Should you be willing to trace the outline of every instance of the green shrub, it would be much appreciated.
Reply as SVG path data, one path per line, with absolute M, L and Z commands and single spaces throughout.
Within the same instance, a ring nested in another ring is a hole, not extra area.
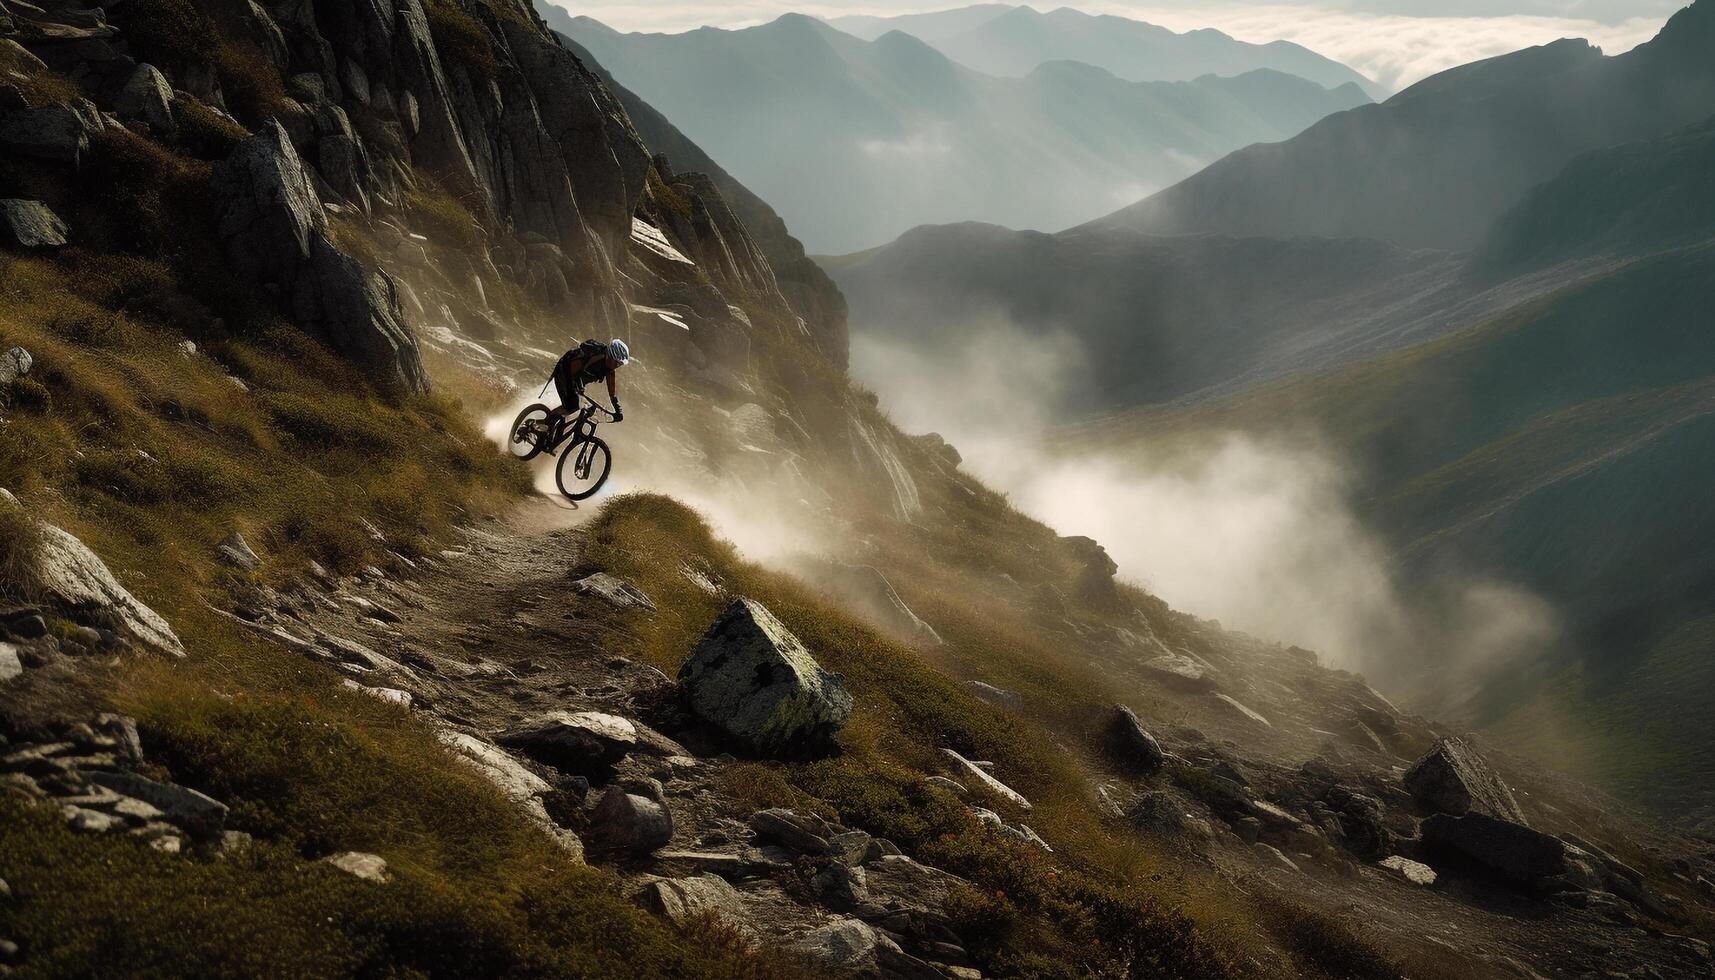
M 460 0 L 425 0 L 424 7 L 433 39 L 442 56 L 450 62 L 449 69 L 454 66 L 462 66 L 473 80 L 484 79 L 493 74 L 499 65 L 493 41 L 485 27 L 465 9 Z

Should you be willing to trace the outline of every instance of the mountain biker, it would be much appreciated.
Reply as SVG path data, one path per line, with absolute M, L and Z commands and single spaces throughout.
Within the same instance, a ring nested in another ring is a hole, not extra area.
M 553 371 L 553 379 L 562 404 L 550 412 L 547 422 L 551 426 L 566 416 L 577 411 L 587 383 L 605 380 L 612 407 L 613 422 L 622 421 L 623 415 L 616 390 L 617 371 L 631 360 L 629 346 L 622 340 L 616 338 L 606 343 L 596 340 L 585 340 L 561 356 Z

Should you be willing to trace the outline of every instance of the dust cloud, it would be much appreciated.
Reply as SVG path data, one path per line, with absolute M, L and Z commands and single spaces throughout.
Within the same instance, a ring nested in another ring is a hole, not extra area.
M 1454 575 L 1402 585 L 1386 542 L 1362 524 L 1349 503 L 1355 475 L 1349 465 L 1312 432 L 1263 437 L 1235 431 L 1217 431 L 1109 451 L 1065 449 L 1058 425 L 1083 405 L 1080 379 L 1087 367 L 1076 343 L 1066 336 L 1022 331 L 999 318 L 913 345 L 855 337 L 852 374 L 879 393 L 885 408 L 906 431 L 938 431 L 963 454 L 967 470 L 1008 495 L 1014 506 L 1066 534 L 1086 534 L 1103 543 L 1126 576 L 1181 609 L 1241 631 L 1314 649 L 1330 664 L 1361 672 L 1373 682 L 1446 710 L 1468 704 L 1492 671 L 1540 653 L 1558 635 L 1557 618 L 1549 604 L 1505 583 Z

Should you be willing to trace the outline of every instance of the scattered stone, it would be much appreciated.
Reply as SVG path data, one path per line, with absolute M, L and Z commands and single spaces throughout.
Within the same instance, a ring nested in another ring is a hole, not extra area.
M 558 712 L 526 723 L 501 736 L 497 741 L 502 745 L 520 750 L 529 757 L 567 773 L 593 778 L 606 778 L 621 759 L 638 745 L 637 729 L 628 719 L 597 712 Z
M 1331 788 L 1324 797 L 1336 816 L 1345 846 L 1361 858 L 1374 859 L 1387 854 L 1392 849 L 1394 836 L 1385 824 L 1383 806 L 1380 800 L 1347 787 L 1338 785 Z
M 439 740 L 477 770 L 514 802 L 524 802 L 549 791 L 552 786 L 501 749 L 468 734 L 450 729 L 442 729 L 436 734 Z
M 124 825 L 124 821 L 120 818 L 101 812 L 72 805 L 62 806 L 62 813 L 69 826 L 75 831 L 87 833 L 105 833 L 116 829 Z
M 361 879 L 378 883 L 385 883 L 388 879 L 387 864 L 384 858 L 371 853 L 350 851 L 323 858 L 324 862 L 338 869 Z
M 658 880 L 650 883 L 639 896 L 640 905 L 682 929 L 705 917 L 710 917 L 745 936 L 752 934 L 741 895 L 724 879 L 710 873 L 691 878 Z M 666 859 L 667 851 L 657 856 Z
M 904 953 L 895 942 L 871 926 L 857 919 L 843 919 L 827 924 L 802 936 L 793 944 L 795 949 L 836 973 L 869 978 L 885 977 L 891 980 L 942 980 L 942 974 L 928 964 Z
M 747 824 L 762 839 L 776 841 L 795 852 L 815 856 L 827 855 L 833 851 L 828 839 L 836 834 L 836 830 L 818 817 L 782 808 L 770 808 L 753 814 Z
M 1170 686 L 1191 690 L 1206 690 L 1214 686 L 1206 666 L 1186 655 L 1174 653 L 1169 653 L 1144 662 L 1142 668 Z
M 654 612 L 656 607 L 646 594 L 632 585 L 606 572 L 597 572 L 574 583 L 572 587 L 578 594 L 598 597 L 621 609 L 639 607 Z
M 88 774 L 91 781 L 123 795 L 147 802 L 160 810 L 171 821 L 199 840 L 217 840 L 224 828 L 228 810 L 226 805 L 195 790 L 170 783 L 157 782 L 129 772 L 108 772 L 96 771 Z
M 413 705 L 414 697 L 410 692 L 396 688 L 374 687 L 364 686 L 351 679 L 345 679 L 341 681 L 343 687 L 400 707 L 409 708 Z
M 1427 865 L 1396 854 L 1380 860 L 1379 865 L 1396 873 L 1406 881 L 1414 885 L 1426 887 L 1434 885 L 1437 879 L 1437 873 Z
M 1212 695 L 1214 699 L 1242 716 L 1265 727 L 1273 727 L 1267 718 L 1233 698 L 1223 693 L 1217 692 Z
M 178 132 L 172 108 L 175 98 L 174 90 L 159 70 L 148 64 L 139 64 L 115 100 L 114 108 L 126 121 L 146 123 L 155 134 L 171 139 Z
M 967 691 L 979 699 L 997 707 L 1012 711 L 1022 710 L 1023 705 L 1022 696 L 1016 692 L 1005 689 L 977 680 L 966 680 L 962 685 Z
M 1125 705 L 1115 705 L 1109 727 L 1110 742 L 1116 756 L 1127 763 L 1133 771 L 1144 774 L 1154 773 L 1164 766 L 1166 759 L 1165 754 L 1157 741 L 1143 726 L 1134 711 Z
M 11 680 L 22 675 L 24 668 L 19 656 L 19 652 L 17 647 L 9 643 L 0 642 L 0 683 Z
M 853 704 L 842 678 L 821 668 L 799 640 L 759 602 L 739 597 L 720 615 L 678 674 L 693 712 L 751 749 L 767 755 L 800 756 L 823 747 L 847 721 Z
M 892 842 L 884 838 L 872 838 L 867 848 L 863 859 L 866 864 L 877 862 L 889 857 L 904 857 L 903 852 Z
M 0 242 L 7 246 L 26 250 L 58 248 L 67 244 L 68 225 L 41 201 L 21 199 L 0 199 Z M 9 383 L 13 378 L 2 378 Z
M 851 911 L 869 900 L 866 873 L 862 867 L 855 867 L 842 861 L 836 861 L 829 864 L 813 877 L 810 883 L 811 890 L 823 904 L 840 911 Z
M 124 819 L 132 824 L 139 825 L 161 820 L 166 816 L 160 809 L 142 800 L 126 797 L 120 797 L 110 806 L 110 811 L 113 815 Z
M 663 800 L 636 795 L 620 787 L 610 787 L 603 795 L 590 815 L 590 838 L 593 845 L 606 852 L 636 855 L 646 854 L 665 846 L 672 838 L 673 824 L 671 814 Z
M 873 838 L 869 833 L 859 830 L 850 830 L 832 835 L 827 839 L 830 850 L 835 858 L 853 866 L 861 865 L 867 858 Z
M 216 547 L 217 555 L 227 564 L 245 571 L 257 571 L 264 563 L 254 552 L 240 533 L 234 530 Z
M 1464 739 L 1448 736 L 1440 739 L 1426 756 L 1412 767 L 1403 778 L 1404 786 L 1418 801 L 1438 812 L 1458 816 L 1473 812 L 1528 827 L 1528 822 L 1510 790 Z
M 1264 856 L 1265 860 L 1281 867 L 1295 872 L 1302 873 L 1300 866 L 1278 849 L 1266 843 L 1258 843 L 1253 846 L 1257 852 Z
M 1184 836 L 1209 837 L 1212 833 L 1207 821 L 1191 812 L 1185 803 L 1169 792 L 1162 790 L 1142 792 L 1126 811 L 1126 818 L 1139 828 L 1161 836 L 1173 837 Z
M 1026 811 L 1031 811 L 1032 804 L 1021 794 L 1007 786 L 976 763 L 964 757 L 953 749 L 943 748 L 942 753 L 953 762 L 955 769 L 974 779 L 977 784 Z

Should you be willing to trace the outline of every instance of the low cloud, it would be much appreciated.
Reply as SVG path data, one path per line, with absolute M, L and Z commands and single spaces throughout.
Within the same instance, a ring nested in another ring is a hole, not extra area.
M 967 469 L 1006 494 L 1015 506 L 1065 534 L 1086 534 L 1103 543 L 1127 577 L 1187 612 L 1220 620 L 1224 626 L 1315 649 L 1330 663 L 1362 672 L 1374 682 L 1450 710 L 1467 704 L 1495 668 L 1534 656 L 1556 637 L 1559 622 L 1551 607 L 1522 590 L 1488 578 L 1448 575 L 1406 586 L 1397 579 L 1387 543 L 1360 521 L 1349 502 L 1354 472 L 1314 431 L 1264 438 L 1238 431 L 1214 431 L 1110 451 L 1068 452 L 1060 448 L 1056 422 L 1075 403 L 1084 366 L 1070 337 L 1023 332 L 995 317 L 984 324 L 943 325 L 942 340 L 903 355 L 899 345 L 861 336 L 853 342 L 853 372 L 882 395 L 883 403 L 906 431 L 938 430 L 961 451 Z M 1021 349 L 1033 352 L 1028 364 L 1014 358 Z

